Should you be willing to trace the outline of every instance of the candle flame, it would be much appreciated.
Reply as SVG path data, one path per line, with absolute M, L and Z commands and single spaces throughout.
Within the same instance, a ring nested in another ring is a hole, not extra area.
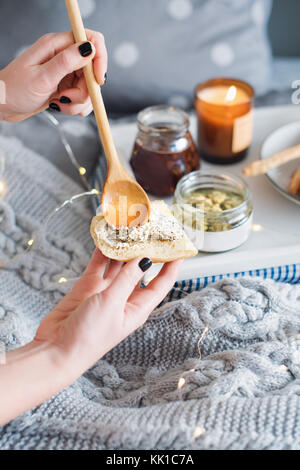
M 228 102 L 232 101 L 236 98 L 237 92 L 237 88 L 235 86 L 231 86 L 228 91 L 226 96 L 225 101 Z

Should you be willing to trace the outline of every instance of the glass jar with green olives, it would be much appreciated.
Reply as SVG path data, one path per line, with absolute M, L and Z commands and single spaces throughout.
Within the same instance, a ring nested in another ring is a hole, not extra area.
M 221 174 L 213 172 L 206 174 L 201 171 L 196 171 L 182 178 L 177 185 L 173 207 L 174 214 L 184 227 L 188 235 L 200 251 L 209 252 L 218 252 L 227 251 L 237 247 L 246 241 L 250 233 L 253 217 L 253 209 L 251 193 L 249 187 L 243 179 L 232 174 Z

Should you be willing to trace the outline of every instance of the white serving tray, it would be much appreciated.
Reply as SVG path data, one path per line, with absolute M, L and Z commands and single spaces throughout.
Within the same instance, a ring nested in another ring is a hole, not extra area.
M 253 194 L 254 212 L 254 224 L 262 227 L 262 231 L 252 231 L 249 239 L 244 245 L 230 252 L 215 254 L 200 254 L 192 259 L 185 260 L 178 280 L 253 270 L 287 265 L 291 264 L 300 263 L 300 207 L 285 198 L 277 192 L 265 176 L 261 176 L 253 178 L 246 178 Z M 300 106 L 292 105 L 290 106 L 261 108 L 255 111 L 255 126 L 253 143 L 246 161 L 233 165 L 219 166 L 203 162 L 200 168 L 206 172 L 212 169 L 220 171 L 234 173 L 240 176 L 243 167 L 251 161 L 259 158 L 262 144 L 265 139 L 271 132 L 287 123 L 300 120 Z M 117 144 L 119 153 L 125 167 L 131 172 L 129 162 L 136 135 L 137 129 L 136 124 L 114 124 L 112 128 L 114 139 Z M 196 118 L 191 115 L 191 131 L 195 138 L 196 132 Z M 168 204 L 172 203 L 172 198 L 164 199 Z

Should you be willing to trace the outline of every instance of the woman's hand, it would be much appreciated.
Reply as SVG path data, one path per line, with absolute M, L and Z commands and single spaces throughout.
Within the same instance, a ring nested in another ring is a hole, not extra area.
M 41 38 L 0 72 L 1 89 L 0 112 L 0 119 L 15 122 L 23 120 L 49 107 L 56 110 L 72 115 L 78 114 L 84 116 L 88 115 L 92 111 L 92 107 L 82 70 L 90 61 L 94 60 L 94 70 L 96 79 L 101 86 L 106 82 L 107 60 L 107 54 L 103 34 L 86 29 L 87 37 L 89 42 L 81 44 L 74 44 L 73 33 L 69 32 L 56 34 L 47 34 Z
M 150 260 L 134 260 L 125 265 L 121 263 L 107 260 L 97 249 L 84 274 L 72 290 L 42 322 L 33 341 L 26 346 L 7 353 L 5 364 L 0 366 L 0 427 L 19 415 L 39 405 L 71 384 L 110 350 L 143 324 L 153 310 L 165 297 L 175 282 L 181 261 L 166 264 L 159 275 L 144 290 L 138 286 L 145 272 L 151 265 Z
M 74 380 L 134 331 L 144 324 L 150 314 L 165 297 L 175 283 L 181 261 L 166 264 L 158 276 L 145 289 L 139 286 L 145 270 L 149 269 L 152 263 L 148 260 L 134 260 L 123 266 L 120 262 L 110 261 L 102 255 L 100 251 L 96 250 L 90 263 L 83 276 L 71 291 L 43 321 L 36 335 L 35 343 L 49 343 L 55 346 L 69 365 L 68 369 L 73 368 L 72 375 Z

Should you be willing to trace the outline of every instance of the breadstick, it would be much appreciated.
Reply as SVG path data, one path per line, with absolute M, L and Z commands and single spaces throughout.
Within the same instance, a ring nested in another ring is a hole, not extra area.
M 270 157 L 264 160 L 259 160 L 254 162 L 248 166 L 243 169 L 243 174 L 247 176 L 255 176 L 267 173 L 270 170 L 277 167 L 282 165 L 290 161 L 295 159 L 300 158 L 300 144 L 295 146 L 287 149 L 278 153 L 277 153 Z
M 300 166 L 297 170 L 293 173 L 292 178 L 290 182 L 289 189 L 290 194 L 294 195 L 295 196 L 300 196 Z

